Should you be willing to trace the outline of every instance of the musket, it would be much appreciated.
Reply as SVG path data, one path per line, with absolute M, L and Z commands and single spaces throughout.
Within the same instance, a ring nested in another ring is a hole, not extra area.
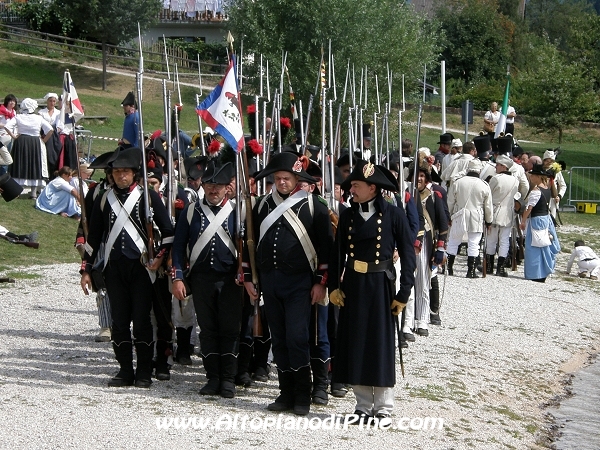
M 318 70 L 317 80 L 314 93 L 310 95 L 308 105 L 306 125 L 304 140 L 303 145 L 305 148 L 308 141 L 308 137 L 310 129 L 310 124 L 312 113 L 312 109 L 314 98 L 319 91 L 319 86 L 321 82 L 323 61 L 324 61 L 324 53 L 322 48 L 321 58 Z
M 239 152 L 242 170 L 243 192 L 246 211 L 246 240 L 250 262 L 252 281 L 258 293 L 258 276 L 256 260 L 256 250 L 254 238 L 255 238 L 254 229 L 252 204 L 249 179 L 248 168 L 247 155 L 245 151 Z M 254 302 L 253 321 L 253 337 L 263 337 L 263 331 L 259 308 L 260 301 L 258 297 Z
M 415 143 L 415 147 L 414 168 L 412 182 L 413 180 L 413 197 L 416 203 L 419 197 L 418 194 L 418 177 L 419 155 L 419 150 L 420 133 L 422 117 L 423 103 L 419 104 L 417 126 L 417 130 Z
M 487 270 L 487 256 L 486 252 L 487 242 L 487 226 L 484 220 L 483 238 L 482 240 L 483 244 L 482 259 L 483 259 L 482 264 L 483 269 L 482 278 L 486 278 Z
M 147 249 L 148 255 L 148 265 L 152 265 L 154 257 L 153 215 L 149 195 L 147 184 L 147 166 L 145 144 L 145 138 L 143 129 L 142 98 L 142 92 L 143 74 L 144 70 L 143 65 L 143 58 L 140 26 L 138 22 L 139 44 L 139 70 L 136 74 L 136 87 L 138 99 L 138 107 L 137 111 L 139 120 L 138 127 L 138 140 L 142 155 L 142 174 L 144 186 L 143 193 L 143 197 L 145 212 L 145 222 L 148 239 Z
M 511 239 L 511 244 L 512 248 L 511 255 L 511 269 L 513 272 L 517 270 L 517 230 L 516 232 L 517 225 L 517 218 L 515 217 L 512 222 Z
M 169 184 L 173 182 L 172 173 L 173 168 L 172 157 L 172 148 L 170 144 L 171 124 L 169 119 L 170 115 L 170 108 L 171 102 L 170 91 L 167 91 L 167 86 L 166 88 L 167 80 L 163 80 L 163 95 L 164 117 L 165 132 L 167 137 L 167 161 L 166 161 L 169 180 Z M 173 203 L 171 200 L 171 192 L 172 190 L 168 184 L 169 197 L 167 203 L 167 210 L 169 217 L 174 225 L 174 212 Z

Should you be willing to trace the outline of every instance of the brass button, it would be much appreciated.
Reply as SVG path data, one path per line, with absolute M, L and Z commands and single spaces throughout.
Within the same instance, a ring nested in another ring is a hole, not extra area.
M 349 234 L 348 239 L 349 240 L 351 240 L 352 235 L 351 237 Z
M 379 264 L 379 260 L 375 260 L 375 264 Z
M 382 222 L 381 218 L 380 220 L 379 218 L 377 221 L 378 224 L 381 224 Z
M 352 230 L 352 227 L 350 225 L 349 230 Z
M 382 231 L 381 228 L 378 228 L 378 232 L 381 232 Z
M 382 245 L 378 244 L 377 243 L 376 248 L 380 248 L 381 246 Z
M 381 218 L 383 214 L 380 212 L 379 215 Z
M 380 255 L 380 253 L 378 252 L 376 252 L 376 256 L 379 257 Z
M 350 256 L 353 257 L 354 257 L 354 253 L 350 253 Z
M 354 244 L 350 244 L 350 248 L 354 248 Z
M 381 240 L 381 236 L 377 236 L 377 240 Z

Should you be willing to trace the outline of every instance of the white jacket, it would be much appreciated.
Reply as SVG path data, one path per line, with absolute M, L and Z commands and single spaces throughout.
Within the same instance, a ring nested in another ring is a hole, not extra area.
M 518 190 L 519 182 L 517 178 L 508 173 L 504 172 L 496 175 L 490 181 L 489 186 L 492 194 L 493 212 L 493 225 L 501 227 L 507 227 L 512 225 L 514 216 L 514 197 Z
M 488 184 L 479 178 L 471 176 L 465 176 L 453 182 L 448 191 L 448 207 L 451 215 L 465 207 L 465 214 L 464 219 L 466 232 L 483 232 L 484 222 L 491 223 L 493 219 L 493 210 L 491 190 Z

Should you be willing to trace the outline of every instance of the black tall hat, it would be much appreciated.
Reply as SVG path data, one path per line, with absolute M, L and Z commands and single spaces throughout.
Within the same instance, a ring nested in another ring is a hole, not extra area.
M 496 139 L 497 147 L 497 152 L 501 154 L 504 154 L 511 153 L 514 141 L 512 135 L 506 135 L 508 136 L 499 137 Z
M 279 125 L 280 129 L 281 139 L 282 146 L 285 141 L 288 133 L 292 125 L 288 117 L 281 117 Z M 273 137 L 273 144 L 272 148 L 275 152 L 278 148 L 278 142 L 279 136 L 276 130 Z
M 348 164 L 350 160 L 349 153 L 346 149 L 346 153 L 342 151 L 342 153 L 336 162 L 336 167 L 340 167 L 344 166 Z M 353 163 L 356 164 L 357 162 L 362 160 L 362 156 L 361 152 L 357 151 L 356 150 L 353 154 Z
M 149 153 L 153 151 L 156 155 L 162 157 L 166 164 L 168 160 L 166 151 L 165 147 L 166 147 L 166 135 L 161 135 L 153 140 L 150 149 L 149 147 L 150 152 Z
M 117 150 L 109 152 L 102 154 L 95 158 L 89 166 L 88 168 L 91 169 L 104 169 L 109 168 L 109 161 L 115 156 L 115 152 L 119 151 L 118 150 L 117 148 Z
M 306 125 L 307 119 L 306 115 L 303 115 L 301 123 L 300 118 L 296 119 L 294 119 L 294 127 L 297 141 L 300 141 L 302 133 L 303 130 L 306 135 Z M 304 124 L 304 129 L 301 128 L 302 124 Z
M 16 198 L 20 195 L 24 188 L 18 184 L 8 173 L 6 173 L 0 176 L 0 188 L 2 191 L 1 195 L 7 203 L 8 202 Z
M 136 101 L 133 92 L 129 92 L 123 101 L 122 100 L 121 106 L 136 106 Z
M 440 135 L 438 144 L 446 144 L 451 145 L 454 138 L 453 134 L 448 132 Z
M 248 119 L 247 117 L 248 128 L 250 132 L 251 138 L 252 139 L 258 139 L 258 135 L 256 127 L 256 115 L 257 113 L 255 104 L 251 104 L 247 106 L 247 111 Z
M 235 174 L 235 170 L 233 166 L 230 162 L 220 165 L 216 164 L 214 160 L 213 160 L 208 163 L 203 175 L 202 176 L 202 184 L 219 184 L 226 185 L 230 183 Z
M 344 181 L 344 177 L 342 172 L 340 168 L 336 166 L 334 166 L 334 184 L 341 185 Z
M 199 156 L 195 157 L 189 157 L 184 159 L 183 162 L 186 173 L 189 174 L 191 169 L 195 167 L 203 171 L 206 167 L 208 160 L 208 156 Z
M 311 183 L 316 183 L 317 181 L 307 173 L 304 167 L 308 167 L 309 160 L 304 156 L 299 158 L 297 155 L 291 152 L 281 152 L 273 155 L 264 169 L 257 175 L 256 180 L 258 180 L 279 171 L 286 171 L 298 176 L 302 179 Z
M 490 143 L 490 139 L 489 135 L 485 134 L 483 135 L 474 137 L 473 142 L 477 150 L 478 158 L 483 158 L 487 157 L 489 151 L 491 146 Z
M 398 190 L 398 184 L 392 182 L 393 176 L 392 174 L 386 175 L 387 170 L 381 166 L 377 166 L 369 162 L 363 161 L 362 160 L 357 162 L 352 172 L 341 185 L 342 189 L 347 192 L 350 190 L 352 181 L 362 181 L 367 183 L 376 185 L 379 189 L 397 192 Z
M 363 123 L 363 139 L 371 139 L 371 128 L 372 124 L 370 123 Z
M 120 147 L 115 153 L 112 159 L 108 163 L 109 167 L 114 168 L 130 168 L 137 172 L 140 169 L 142 161 L 142 152 L 140 148 L 136 147 L 130 147 L 126 149 Z

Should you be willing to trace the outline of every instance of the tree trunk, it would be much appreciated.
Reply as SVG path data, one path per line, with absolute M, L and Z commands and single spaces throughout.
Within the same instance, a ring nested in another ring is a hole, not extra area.
M 560 146 L 562 142 L 563 133 L 563 129 L 564 128 L 560 127 L 558 129 L 558 140 L 559 146 Z
M 102 90 L 105 91 L 107 90 L 107 74 L 106 70 L 107 62 L 107 49 L 106 44 L 103 40 L 102 45 L 102 70 L 103 68 L 102 75 Z

